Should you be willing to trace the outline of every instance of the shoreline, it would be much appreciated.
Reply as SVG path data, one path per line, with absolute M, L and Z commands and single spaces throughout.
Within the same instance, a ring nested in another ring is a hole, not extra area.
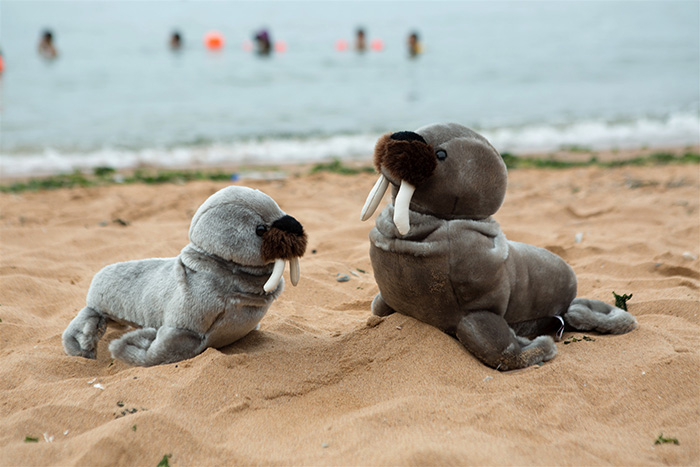
M 89 186 L 113 183 L 117 184 L 138 182 L 153 183 L 161 183 L 169 181 L 180 182 L 200 179 L 225 180 L 271 180 L 323 171 L 351 174 L 374 171 L 372 161 L 369 157 L 365 159 L 342 160 L 335 158 L 313 163 L 218 165 L 195 164 L 191 165 L 166 167 L 150 166 L 118 170 L 108 167 L 96 167 L 91 170 L 78 170 L 63 173 L 23 176 L 4 176 L 0 173 L 0 191 L 12 191 L 36 188 L 20 187 L 30 181 L 49 181 L 45 184 L 37 183 L 34 187 L 55 188 L 77 186 Z M 623 150 L 613 149 L 597 151 L 571 149 L 545 153 L 532 153 L 514 154 L 506 152 L 501 153 L 510 169 L 530 167 L 558 169 L 599 165 L 613 167 L 613 166 L 676 163 L 700 163 L 700 145 L 695 146 L 655 147 L 643 147 Z M 58 179 L 54 187 L 51 182 L 53 178 Z

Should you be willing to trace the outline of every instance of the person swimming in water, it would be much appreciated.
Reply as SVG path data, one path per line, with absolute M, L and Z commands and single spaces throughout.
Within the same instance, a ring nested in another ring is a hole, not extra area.
M 256 53 L 261 56 L 269 56 L 272 51 L 272 43 L 269 32 L 266 29 L 262 29 L 255 34 L 254 38 L 256 45 Z
M 408 41 L 409 58 L 415 58 L 422 53 L 422 49 L 419 38 L 417 32 L 412 32 L 409 36 Z
M 38 52 L 43 58 L 51 60 L 56 58 L 58 54 L 57 50 L 54 45 L 53 40 L 53 32 L 47 29 L 43 33 L 40 41 L 38 47 Z
M 182 37 L 179 31 L 175 30 L 171 35 L 169 45 L 171 49 L 172 50 L 177 51 L 175 50 L 180 50 L 182 47 Z
M 356 31 L 356 38 L 355 47 L 356 51 L 361 53 L 366 51 L 366 41 L 365 32 L 363 28 L 358 28 Z

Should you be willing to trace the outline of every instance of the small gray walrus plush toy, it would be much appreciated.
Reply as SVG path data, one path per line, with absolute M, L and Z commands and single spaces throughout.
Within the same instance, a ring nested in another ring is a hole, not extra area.
M 466 348 L 484 363 L 500 370 L 518 369 L 550 360 L 556 355 L 556 346 L 550 334 L 560 338 L 564 328 L 612 333 L 626 333 L 636 327 L 636 319 L 629 313 L 600 301 L 576 298 L 577 282 L 574 272 L 561 258 L 544 249 L 506 239 L 498 224 L 492 217 L 504 201 L 508 172 L 500 155 L 484 137 L 459 124 L 432 124 L 411 132 L 399 132 L 381 137 L 375 148 L 374 161 L 380 178 L 368 197 L 360 216 L 366 221 L 377 208 L 390 184 L 393 202 L 382 211 L 370 233 L 370 255 L 379 292 L 372 303 L 372 313 L 382 317 L 396 311 L 416 318 L 457 337 Z
M 175 362 L 196 356 L 207 348 L 225 346 L 241 338 L 257 327 L 271 304 L 282 292 L 284 283 L 282 276 L 286 259 L 290 264 L 290 279 L 295 286 L 299 279 L 299 258 L 305 251 L 307 239 L 300 223 L 282 211 L 270 197 L 260 191 L 245 187 L 229 186 L 209 197 L 199 208 L 192 219 L 189 234 L 190 242 L 177 257 L 139 260 L 113 264 L 104 268 L 95 275 L 87 295 L 87 304 L 72 321 L 63 334 L 64 349 L 68 355 L 95 358 L 96 347 L 110 320 L 138 327 L 110 343 L 109 348 L 113 356 L 134 365 L 149 366 Z

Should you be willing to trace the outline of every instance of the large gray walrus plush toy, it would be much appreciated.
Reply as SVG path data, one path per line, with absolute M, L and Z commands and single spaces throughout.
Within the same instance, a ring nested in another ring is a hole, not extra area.
M 632 314 L 600 301 L 576 298 L 577 280 L 572 268 L 559 257 L 544 249 L 506 239 L 497 222 L 491 217 L 501 206 L 506 192 L 507 171 L 501 156 L 484 137 L 459 124 L 432 124 L 411 132 L 399 132 L 381 137 L 376 145 L 374 159 L 380 178 L 368 197 L 362 212 L 362 220 L 368 219 L 376 209 L 390 184 L 392 188 L 392 202 L 380 213 L 370 234 L 370 255 L 379 292 L 372 304 L 372 312 L 381 317 L 396 311 L 411 316 L 457 337 L 466 348 L 484 363 L 500 370 L 518 369 L 550 360 L 557 354 L 553 336 L 560 338 L 564 328 L 624 334 L 637 326 Z
M 113 356 L 134 365 L 149 366 L 175 362 L 196 356 L 208 347 L 223 347 L 241 338 L 257 327 L 271 304 L 282 292 L 285 261 L 289 261 L 291 281 L 295 286 L 299 279 L 299 258 L 305 251 L 307 239 L 302 227 L 293 217 L 286 215 L 270 197 L 260 191 L 245 187 L 229 186 L 209 197 L 199 208 L 192 219 L 189 234 L 190 242 L 177 257 L 128 261 L 107 266 L 95 275 L 87 295 L 87 304 L 72 321 L 63 334 L 63 345 L 67 354 L 95 359 L 97 342 L 103 335 L 110 320 L 138 327 L 110 343 L 109 348 Z

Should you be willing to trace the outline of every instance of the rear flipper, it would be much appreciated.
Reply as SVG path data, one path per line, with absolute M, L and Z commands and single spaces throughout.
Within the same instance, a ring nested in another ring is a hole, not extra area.
M 374 315 L 381 317 L 388 316 L 396 311 L 390 307 L 386 303 L 382 298 L 381 294 L 377 294 L 373 300 L 371 306 L 371 310 Z
M 152 328 L 143 328 L 126 333 L 120 338 L 112 341 L 109 346 L 112 357 L 121 359 L 133 365 L 150 366 L 175 362 L 194 357 L 206 349 L 204 336 L 185 329 L 164 326 L 158 329 Z
M 104 334 L 107 326 L 107 319 L 101 312 L 89 307 L 84 307 L 71 322 L 62 335 L 62 339 L 65 352 L 69 355 L 74 356 L 81 356 L 86 358 L 95 359 L 97 343 Z
M 580 298 L 576 298 L 572 302 L 568 309 L 563 315 L 566 324 L 579 331 L 596 331 L 602 333 L 617 334 L 621 334 L 629 332 L 636 328 L 637 324 L 636 318 L 628 312 L 614 306 L 598 300 Z
M 565 328 L 565 323 L 562 317 L 555 315 L 556 316 L 551 316 L 513 323 L 508 323 L 512 330 L 519 336 L 523 336 L 532 339 L 542 335 L 549 335 L 554 336 L 555 341 L 560 341 Z
M 502 317 L 491 312 L 484 311 L 480 312 L 472 312 L 462 318 L 457 328 L 456 334 L 460 342 L 473 354 L 487 365 L 500 370 L 510 370 L 523 368 L 550 360 L 556 356 L 556 346 L 553 339 L 549 336 L 540 336 L 532 340 L 523 337 L 517 336 Z

